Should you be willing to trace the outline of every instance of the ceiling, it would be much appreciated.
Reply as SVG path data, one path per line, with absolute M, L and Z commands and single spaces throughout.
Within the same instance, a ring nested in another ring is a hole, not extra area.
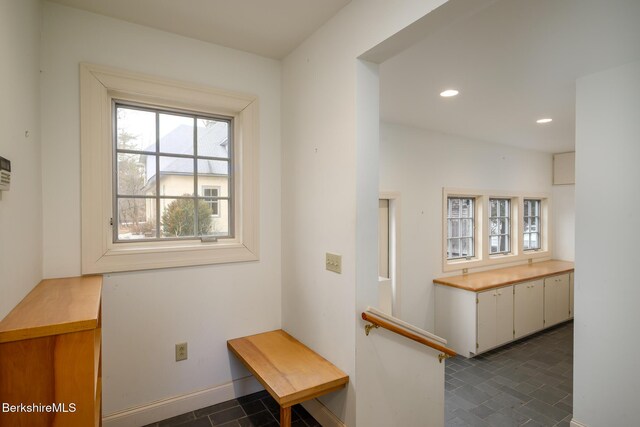
M 499 0 L 469 18 L 451 24 L 382 64 L 380 68 L 381 112 L 382 120 L 475 139 L 506 144 L 523 148 L 555 153 L 575 150 L 575 83 L 577 78 L 640 59 L 640 0 Z M 461 92 L 456 98 L 441 98 L 438 93 L 449 88 L 456 88 Z M 554 121 L 545 125 L 536 124 L 536 119 L 550 116 Z
M 73 7 L 196 39 L 276 59 L 282 59 L 351 0 L 169 0 L 49 0 L 57 3 Z

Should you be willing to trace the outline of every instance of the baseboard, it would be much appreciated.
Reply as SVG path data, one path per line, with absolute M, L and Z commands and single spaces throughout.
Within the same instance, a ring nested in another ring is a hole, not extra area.
M 229 383 L 219 386 L 159 401 L 146 405 L 111 414 L 103 417 L 103 427 L 138 427 L 169 418 L 188 412 L 233 399 L 242 396 L 263 390 L 262 385 L 252 376 L 248 376 Z
M 587 425 L 575 420 L 576 419 L 572 419 L 570 423 L 570 427 L 588 427 Z
M 311 399 L 313 400 L 306 401 L 301 404 L 323 427 L 346 427 L 346 425 L 334 414 L 324 405 L 317 399 Z

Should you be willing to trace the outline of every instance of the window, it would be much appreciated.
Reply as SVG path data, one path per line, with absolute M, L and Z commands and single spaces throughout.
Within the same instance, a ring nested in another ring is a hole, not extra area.
M 220 187 L 203 186 L 202 189 L 203 195 L 208 199 L 206 199 L 213 217 L 219 217 L 220 215 L 219 208 L 218 197 L 220 193 Z
M 524 231 L 523 236 L 523 250 L 539 250 L 541 247 L 541 200 L 537 199 L 524 199 L 523 226 Z
M 469 258 L 474 256 L 474 230 L 475 226 L 474 219 L 474 198 L 448 197 L 447 220 L 447 259 L 452 259 Z
M 117 225 L 114 229 L 114 242 L 128 242 L 159 239 L 191 239 L 213 236 L 217 238 L 233 237 L 233 231 L 228 214 L 219 218 L 220 203 L 226 211 L 233 207 L 233 193 L 229 191 L 233 177 L 230 165 L 232 157 L 232 144 L 231 131 L 233 119 L 229 117 L 213 117 L 200 114 L 172 111 L 145 106 L 124 104 L 116 101 L 114 105 L 114 146 L 116 162 L 114 171 L 115 189 L 114 218 Z M 225 188 L 226 197 L 219 197 L 218 187 L 201 185 L 205 183 L 216 183 Z
M 82 273 L 87 274 L 257 260 L 259 244 L 258 189 L 258 102 L 257 97 L 140 74 L 87 64 L 81 64 L 81 91 L 82 237 Z
M 442 201 L 442 271 L 447 272 L 488 266 L 525 261 L 532 259 L 550 259 L 552 242 L 550 215 L 551 202 L 549 196 L 543 193 L 519 193 L 507 191 L 492 191 L 468 189 L 455 189 L 443 188 Z
M 510 199 L 489 198 L 489 255 L 502 254 L 508 254 L 511 250 L 511 229 L 510 218 L 511 214 Z

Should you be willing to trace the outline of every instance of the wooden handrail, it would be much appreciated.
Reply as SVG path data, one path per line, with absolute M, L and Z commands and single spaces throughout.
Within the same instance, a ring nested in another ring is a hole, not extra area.
M 403 328 L 401 328 L 373 315 L 363 312 L 361 317 L 364 320 L 384 328 L 390 331 L 412 340 L 442 352 L 451 357 L 456 356 L 456 352 L 450 349 L 411 332 Z

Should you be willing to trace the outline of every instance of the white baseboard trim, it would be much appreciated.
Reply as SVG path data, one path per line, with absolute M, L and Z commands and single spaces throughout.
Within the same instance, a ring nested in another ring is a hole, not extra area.
M 115 413 L 103 417 L 103 427 L 137 427 L 145 425 L 222 402 L 263 390 L 262 385 L 252 376 L 248 376 L 229 383 L 219 386 L 167 399 Z
M 323 404 L 317 399 L 311 399 L 313 400 L 306 401 L 301 404 L 323 427 L 346 427 L 346 425 L 333 413 Z
M 572 419 L 570 423 L 570 427 L 588 427 L 587 425 L 575 420 L 576 419 Z

